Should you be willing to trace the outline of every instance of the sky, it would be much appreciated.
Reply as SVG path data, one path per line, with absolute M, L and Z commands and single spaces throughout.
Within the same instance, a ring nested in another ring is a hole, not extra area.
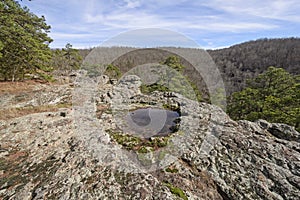
M 23 0 L 20 4 L 29 8 L 29 10 L 38 16 L 45 16 L 47 24 L 51 25 L 51 29 L 49 35 L 54 41 L 49 45 L 53 48 L 61 48 L 70 43 L 76 48 L 89 48 L 104 45 L 108 46 L 111 45 L 148 47 L 153 46 L 176 46 L 193 47 L 197 46 L 206 49 L 215 49 L 227 47 L 243 42 L 264 38 L 273 38 L 300 37 L 300 0 L 226 0 L 115 0 L 31 0 L 33 1 Z

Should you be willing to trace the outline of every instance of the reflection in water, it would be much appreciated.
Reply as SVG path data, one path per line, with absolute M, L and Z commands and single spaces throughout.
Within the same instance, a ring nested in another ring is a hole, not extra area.
M 154 136 L 165 136 L 169 134 L 170 133 L 175 132 L 178 127 L 179 119 L 180 116 L 178 112 L 168 110 L 153 108 L 141 108 L 143 109 L 139 109 L 129 112 L 126 117 L 126 121 L 130 130 L 132 133 L 141 137 L 148 138 Z

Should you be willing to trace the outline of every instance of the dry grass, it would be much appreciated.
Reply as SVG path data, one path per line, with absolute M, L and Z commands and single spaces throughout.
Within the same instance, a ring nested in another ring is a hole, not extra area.
M 34 81 L 25 81 L 23 82 L 0 82 L 0 95 L 3 94 L 7 93 L 12 94 L 17 94 L 21 92 L 26 92 L 33 91 L 35 87 L 41 83 Z
M 71 104 L 59 104 L 55 105 L 45 105 L 32 107 L 14 108 L 4 109 L 0 110 L 0 120 L 6 120 L 10 119 L 27 115 L 35 113 L 48 112 L 54 112 L 58 111 L 59 108 L 70 108 L 71 106 Z
M 3 94 L 17 94 L 27 92 L 31 92 L 35 90 L 40 85 L 55 85 L 60 83 L 53 82 L 55 83 L 44 82 L 46 81 L 32 80 L 27 80 L 25 81 L 7 82 L 0 82 L 0 95 Z
M 53 112 L 58 111 L 59 108 L 70 108 L 72 104 L 58 104 L 56 105 L 46 105 L 36 106 L 17 108 L 12 108 L 0 109 L 0 120 L 6 120 L 18 117 L 24 116 L 29 114 L 45 112 Z M 7 82 L 0 82 L 0 96 L 6 94 L 18 95 L 26 93 L 29 94 L 38 90 L 39 90 L 39 86 L 44 85 L 54 85 L 58 83 L 49 83 L 41 81 L 35 80 L 25 80 L 27 81 Z

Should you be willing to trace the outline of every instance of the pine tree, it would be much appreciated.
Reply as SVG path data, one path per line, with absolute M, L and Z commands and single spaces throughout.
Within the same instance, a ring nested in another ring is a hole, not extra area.
M 69 43 L 67 43 L 65 47 L 66 48 L 58 49 L 57 49 L 53 52 L 52 65 L 55 69 L 60 70 L 70 71 L 71 70 L 79 69 L 81 64 L 82 58 L 77 49 L 72 48 L 72 45 Z
M 271 122 L 285 123 L 296 127 L 299 132 L 300 130 L 300 81 L 299 76 L 293 76 L 281 68 L 269 67 L 265 73 L 261 74 L 252 80 L 248 81 L 248 87 L 241 91 L 233 93 L 229 100 L 228 109 L 229 115 L 234 119 L 246 119 L 252 121 L 259 119 L 264 119 Z
M 51 58 L 51 51 L 48 45 L 53 41 L 47 34 L 51 28 L 46 24 L 44 16 L 39 17 L 29 11 L 26 7 L 22 8 L 18 2 L 13 0 L 0 0 L 0 52 L 2 56 L 0 56 L 0 79 L 5 80 L 24 80 L 26 74 L 38 74 L 45 78 L 45 72 L 51 71 L 51 67 L 48 65 Z

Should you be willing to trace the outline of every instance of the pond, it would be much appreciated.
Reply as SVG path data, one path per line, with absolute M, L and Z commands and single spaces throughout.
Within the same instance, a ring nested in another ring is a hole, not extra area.
M 169 110 L 154 108 L 142 108 L 129 112 L 126 116 L 126 120 L 127 126 L 130 130 L 132 134 L 144 138 L 156 137 L 161 136 L 166 136 L 177 131 L 179 126 L 180 118 L 180 114 L 177 112 Z

